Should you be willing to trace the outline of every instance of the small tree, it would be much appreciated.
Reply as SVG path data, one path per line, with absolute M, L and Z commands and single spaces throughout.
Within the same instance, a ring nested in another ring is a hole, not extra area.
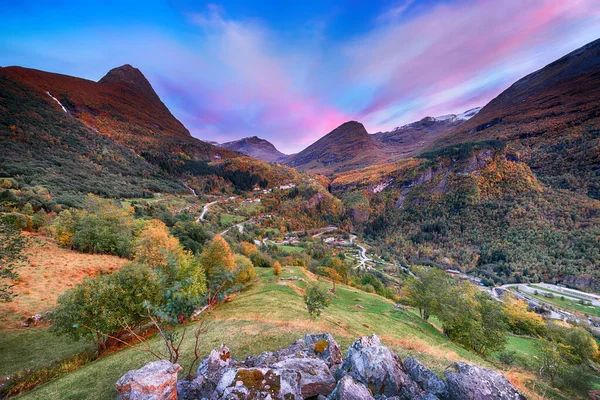
M 329 306 L 329 299 L 326 293 L 316 286 L 312 286 L 307 289 L 304 299 L 305 304 L 312 321 L 316 317 L 321 315 L 322 311 Z
M 419 313 L 426 322 L 432 314 L 447 306 L 443 303 L 443 299 L 451 297 L 450 282 L 449 278 L 445 272 L 435 268 L 430 268 L 421 266 L 417 266 L 414 270 L 415 277 L 411 276 L 406 280 L 406 283 L 402 290 L 402 295 L 408 304 L 419 309 Z
M 208 275 L 215 274 L 219 274 L 225 271 L 232 272 L 236 268 L 234 255 L 228 243 L 221 236 L 216 235 L 210 243 L 204 250 L 201 257 L 202 264 Z
M 282 271 L 282 268 L 280 263 L 278 262 L 280 261 L 275 261 L 273 264 L 273 272 L 277 277 L 281 275 Z
M 246 284 L 252 281 L 256 278 L 256 271 L 251 261 L 248 257 L 241 255 L 237 255 L 235 256 L 237 283 L 242 284 Z
M 336 270 L 336 269 L 329 267 L 330 268 L 326 268 L 326 272 L 327 276 L 331 279 L 332 283 L 332 292 L 335 293 L 336 287 L 336 282 L 341 282 L 343 278 L 340 275 Z
M 18 275 L 15 270 L 20 262 L 26 261 L 26 257 L 23 252 L 27 244 L 27 239 L 21 235 L 20 229 L 10 224 L 0 221 L 0 302 L 7 302 L 11 301 L 13 296 L 12 289 L 12 284 L 8 281 L 16 279 Z
M 555 378 L 567 368 L 570 360 L 570 347 L 559 343 L 549 341 L 545 339 L 541 339 L 540 352 L 540 374 L 547 375 L 554 385 Z

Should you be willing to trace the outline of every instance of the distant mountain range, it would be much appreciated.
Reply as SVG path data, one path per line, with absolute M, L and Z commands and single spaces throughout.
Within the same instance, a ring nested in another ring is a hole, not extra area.
M 456 128 L 477 114 L 480 108 L 474 108 L 460 114 L 451 114 L 438 117 L 426 117 L 419 121 L 395 128 L 391 131 L 369 134 L 361 123 L 354 121 L 346 122 L 300 152 L 283 160 L 284 164 L 310 172 L 331 175 L 376 164 L 381 164 L 416 155 L 443 135 Z
M 273 144 L 266 140 L 253 135 L 252 137 L 247 137 L 239 140 L 218 144 L 218 146 L 250 156 L 268 162 L 281 162 L 289 156 L 278 150 Z

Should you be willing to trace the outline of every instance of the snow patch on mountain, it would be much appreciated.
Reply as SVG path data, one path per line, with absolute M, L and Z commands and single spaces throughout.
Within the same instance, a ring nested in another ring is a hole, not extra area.
M 434 117 L 426 117 L 419 121 L 414 122 L 401 126 L 395 128 L 391 131 L 396 131 L 411 128 L 420 123 L 425 122 L 447 121 L 451 122 L 458 121 L 464 121 L 468 120 L 474 116 L 480 111 L 482 107 L 476 107 L 459 114 L 450 114 Z

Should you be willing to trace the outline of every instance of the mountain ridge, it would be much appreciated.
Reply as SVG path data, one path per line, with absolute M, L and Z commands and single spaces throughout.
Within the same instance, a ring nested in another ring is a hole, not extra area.
M 239 152 L 243 154 L 269 162 L 282 162 L 289 156 L 281 152 L 270 142 L 257 136 L 251 136 L 233 141 L 218 144 L 217 146 L 225 148 L 230 150 Z

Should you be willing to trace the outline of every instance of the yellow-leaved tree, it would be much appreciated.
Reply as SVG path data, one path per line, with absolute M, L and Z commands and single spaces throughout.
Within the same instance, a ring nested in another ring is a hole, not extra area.
M 512 332 L 521 335 L 529 335 L 542 336 L 546 330 L 546 326 L 542 317 L 535 313 L 529 310 L 527 302 L 518 299 L 511 295 L 509 295 L 506 299 L 503 305 L 503 311 L 506 316 L 509 327 Z
M 170 256 L 177 260 L 182 258 L 184 250 L 178 239 L 171 235 L 166 225 L 160 220 L 153 219 L 147 222 L 139 234 L 136 243 L 134 259 L 138 262 L 152 266 L 156 266 L 167 265 Z
M 236 278 L 235 274 L 236 266 L 235 257 L 229 245 L 220 235 L 216 235 L 204 250 L 200 258 L 203 267 L 207 274 L 207 298 L 209 304 L 215 304 L 221 301 L 231 292 L 235 290 Z
M 213 275 L 218 273 L 234 271 L 236 267 L 234 254 L 229 245 L 220 235 L 216 235 L 202 253 L 201 260 L 203 266 L 208 275 Z

